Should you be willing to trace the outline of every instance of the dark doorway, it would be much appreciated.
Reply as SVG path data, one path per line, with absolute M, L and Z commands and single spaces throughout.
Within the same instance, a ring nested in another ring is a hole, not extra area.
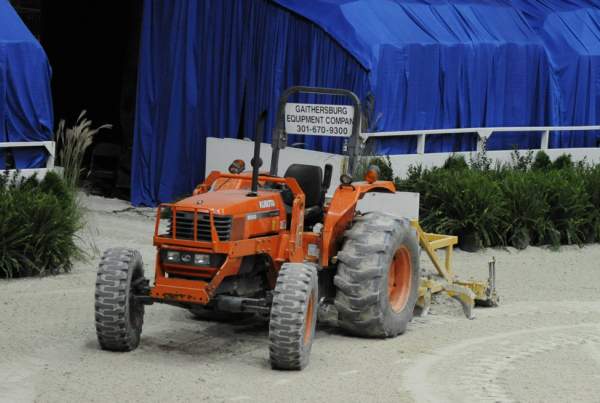
M 113 168 L 120 172 L 108 186 L 123 188 L 118 194 L 129 195 L 129 171 L 133 134 L 139 41 L 143 4 L 143 0 L 90 0 L 86 1 L 64 0 L 12 0 L 13 5 L 32 32 L 40 41 L 46 52 L 53 70 L 52 86 L 55 126 L 62 119 L 67 120 L 67 127 L 74 123 L 81 111 L 86 110 L 95 127 L 106 123 L 113 125 L 112 129 L 101 132 L 95 137 L 94 146 L 108 143 L 117 147 L 98 147 L 104 150 L 118 150 L 118 166 Z M 93 147 L 87 160 L 89 165 L 93 160 Z

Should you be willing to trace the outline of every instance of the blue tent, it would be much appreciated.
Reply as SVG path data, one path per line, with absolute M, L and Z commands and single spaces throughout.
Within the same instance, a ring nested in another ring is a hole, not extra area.
M 365 103 L 373 104 L 370 122 L 371 129 L 381 131 L 484 126 L 523 126 L 595 123 L 599 120 L 597 60 L 594 55 L 600 42 L 600 7 L 583 0 L 486 0 L 256 0 L 188 1 L 146 0 L 142 30 L 135 133 L 132 166 L 132 203 L 151 205 L 188 193 L 203 179 L 205 137 L 251 137 L 255 119 L 263 109 L 269 111 L 268 134 L 272 130 L 278 95 L 289 85 L 311 85 L 353 89 Z M 473 149 L 476 139 L 471 135 L 437 136 L 428 143 L 427 152 Z M 491 137 L 490 149 L 539 146 L 539 135 L 516 134 Z M 388 139 L 377 144 L 379 153 L 400 154 L 414 151 L 417 139 Z M 551 146 L 595 145 L 596 137 L 563 133 L 551 139 Z M 303 137 L 306 147 L 335 152 L 342 146 L 336 139 Z M 336 101 L 319 98 L 323 103 Z
M 51 70 L 45 53 L 38 41 L 29 31 L 7 0 L 0 0 L 0 142 L 46 141 L 52 139 L 53 121 L 53 114 L 50 84 Z M 34 168 L 44 166 L 47 156 L 43 149 L 13 149 L 16 168 Z M 5 167 L 4 154 L 0 151 L 0 170 Z

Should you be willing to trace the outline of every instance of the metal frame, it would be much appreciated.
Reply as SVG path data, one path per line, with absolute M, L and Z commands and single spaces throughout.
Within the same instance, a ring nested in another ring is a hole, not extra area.
M 457 236 L 428 233 L 424 231 L 417 220 L 411 220 L 411 225 L 416 231 L 419 244 L 426 252 L 434 266 L 440 278 L 422 277 L 419 286 L 419 294 L 417 302 L 417 306 L 422 310 L 422 314 L 428 314 L 432 295 L 439 292 L 443 292 L 459 301 L 467 318 L 472 319 L 474 305 L 491 306 L 498 306 L 499 298 L 496 291 L 495 272 L 495 260 L 489 261 L 489 276 L 487 280 L 479 281 L 472 280 L 462 281 L 456 278 L 452 270 L 453 247 L 459 242 Z M 442 248 L 445 252 L 445 262 L 442 264 L 437 253 Z
M 351 137 L 349 138 L 348 149 L 348 162 L 347 173 L 352 173 L 357 159 L 359 157 L 360 149 L 361 123 L 361 104 L 358 96 L 351 91 L 343 89 L 312 87 L 304 86 L 293 86 L 284 91 L 280 97 L 278 105 L 278 110 L 276 120 L 276 126 L 274 130 L 272 142 L 272 153 L 270 171 L 270 175 L 276 176 L 278 172 L 279 151 L 287 146 L 287 134 L 285 130 L 285 106 L 291 96 L 300 93 L 307 93 L 350 97 L 354 107 L 353 128 Z
M 600 131 L 600 125 L 590 125 L 586 126 L 547 126 L 525 127 L 491 127 L 442 129 L 422 130 L 394 131 L 386 132 L 362 133 L 363 138 L 405 137 L 418 136 L 417 149 L 416 154 L 425 154 L 425 143 L 427 135 L 450 134 L 463 134 L 476 133 L 478 136 L 477 151 L 481 151 L 486 141 L 493 133 L 516 132 L 542 132 L 541 145 L 540 149 L 544 150 L 548 149 L 550 132 L 563 131 Z

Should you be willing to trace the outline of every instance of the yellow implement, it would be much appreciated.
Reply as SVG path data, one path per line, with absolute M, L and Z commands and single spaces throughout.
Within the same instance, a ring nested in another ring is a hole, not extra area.
M 495 258 L 489 262 L 489 276 L 487 281 L 468 281 L 458 280 L 455 276 L 452 269 L 452 262 L 453 248 L 458 242 L 457 236 L 428 233 L 423 230 L 417 220 L 412 220 L 411 224 L 416 230 L 420 245 L 430 258 L 440 278 L 434 278 L 430 276 L 421 278 L 417 305 L 425 315 L 429 312 L 432 294 L 444 292 L 461 303 L 464 312 L 468 319 L 473 319 L 473 309 L 475 305 L 494 307 L 498 305 L 499 301 L 495 285 Z M 445 256 L 443 264 L 437 252 L 440 248 L 444 250 Z

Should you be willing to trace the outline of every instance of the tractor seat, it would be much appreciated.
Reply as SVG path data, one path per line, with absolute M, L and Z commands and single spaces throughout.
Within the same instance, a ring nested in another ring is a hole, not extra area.
M 318 166 L 301 164 L 293 164 L 288 167 L 285 173 L 284 177 L 290 177 L 296 179 L 300 187 L 305 194 L 305 226 L 311 225 L 318 222 L 322 214 L 322 199 L 321 195 L 322 191 L 323 173 L 322 168 Z M 293 196 L 291 191 L 284 191 L 282 197 L 286 205 L 291 207 L 293 203 Z

